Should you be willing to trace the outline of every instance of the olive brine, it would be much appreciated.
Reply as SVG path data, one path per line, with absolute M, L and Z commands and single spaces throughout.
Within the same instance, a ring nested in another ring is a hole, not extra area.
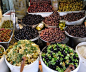
M 45 64 L 50 68 L 59 72 L 64 72 L 69 65 L 74 65 L 75 68 L 77 68 L 79 64 L 79 60 L 78 55 L 77 53 L 73 51 L 74 50 L 64 44 L 60 44 L 56 43 L 58 44 L 53 44 L 46 47 L 42 52 L 42 59 Z

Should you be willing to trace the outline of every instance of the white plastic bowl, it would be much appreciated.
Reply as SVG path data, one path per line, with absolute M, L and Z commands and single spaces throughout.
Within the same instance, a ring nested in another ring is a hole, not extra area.
M 82 18 L 76 21 L 70 21 L 72 22 L 65 21 L 66 23 L 66 25 L 81 25 L 83 22 L 85 18 L 85 17 Z
M 57 71 L 56 71 L 52 69 L 47 66 L 46 65 L 43 61 L 41 56 L 42 52 L 41 51 L 40 58 L 40 59 L 42 67 L 43 72 L 59 72 Z M 80 59 L 81 60 L 79 57 L 79 64 L 77 68 L 70 72 L 78 72 L 78 71 L 80 67 L 80 61 L 81 63 Z M 46 47 L 45 47 L 41 50 L 43 51 Z
M 41 57 L 40 61 L 41 59 L 41 63 L 43 72 L 59 72 L 57 71 L 56 71 L 52 69 L 51 69 L 45 65 L 45 64 L 42 59 Z M 80 66 L 80 62 L 79 61 L 79 66 L 74 70 L 70 72 L 78 72 Z
M 32 64 L 24 66 L 23 72 L 38 72 L 39 62 L 39 58 L 38 56 L 37 60 L 32 63 Z M 15 66 L 10 64 L 6 59 L 5 57 L 6 64 L 7 64 L 11 71 L 12 72 L 20 72 L 20 66 Z
M 6 64 L 5 60 L 5 56 L 4 54 L 0 60 L 0 72 L 9 72 L 9 69 L 7 65 Z M 0 47 L 3 47 L 4 49 L 5 52 L 5 49 L 1 44 Z
M 83 57 L 81 55 L 78 51 L 78 46 L 86 45 L 86 42 L 83 42 L 79 43 L 76 47 L 76 51 L 78 54 L 80 58 L 82 64 L 86 67 L 86 59 Z

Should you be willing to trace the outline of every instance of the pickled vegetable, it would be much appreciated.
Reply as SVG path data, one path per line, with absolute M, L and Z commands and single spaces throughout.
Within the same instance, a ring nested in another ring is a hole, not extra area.
M 38 57 L 40 52 L 39 46 L 32 42 L 28 40 L 19 40 L 19 41 L 14 43 L 14 45 L 9 46 L 7 50 L 6 51 L 6 57 L 7 61 L 13 65 L 18 66 L 20 66 L 21 65 L 22 57 L 25 57 L 26 58 L 25 65 L 31 64 L 32 63 L 36 60 L 37 60 Z
M 13 21 L 9 20 L 5 20 L 7 21 L 4 21 L 1 27 L 2 28 L 13 28 Z

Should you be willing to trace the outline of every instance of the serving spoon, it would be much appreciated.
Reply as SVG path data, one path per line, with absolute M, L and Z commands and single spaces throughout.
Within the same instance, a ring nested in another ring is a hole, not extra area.
M 22 57 L 21 67 L 20 68 L 20 72 L 23 72 L 24 66 L 26 59 L 25 57 Z
M 63 72 L 70 72 L 75 69 L 74 66 L 75 65 L 69 65 L 69 67 Z

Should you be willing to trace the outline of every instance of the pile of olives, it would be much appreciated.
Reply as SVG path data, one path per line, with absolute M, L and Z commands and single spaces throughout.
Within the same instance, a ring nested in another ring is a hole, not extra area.
M 67 11 L 78 11 L 83 9 L 83 2 L 78 0 L 60 0 L 59 3 L 59 7 L 58 11 L 62 12 Z
M 24 17 L 23 18 L 22 20 L 23 24 L 28 25 L 35 25 L 41 22 L 41 20 L 42 22 L 44 18 L 40 15 L 36 15 L 28 14 Z
M 42 54 L 42 59 L 46 66 L 56 71 L 60 72 L 64 72 L 66 69 L 66 67 L 67 69 L 69 65 L 74 65 L 75 70 L 78 66 L 79 64 L 79 58 L 77 53 L 73 51 L 74 50 L 64 44 L 60 44 L 56 43 L 58 44 L 53 44 L 48 46 L 43 49 Z
M 13 21 L 9 20 L 5 20 L 7 21 L 4 21 L 1 27 L 2 28 L 13 28 Z
M 37 30 L 32 28 L 33 27 L 25 26 L 21 29 L 19 29 L 18 33 L 16 30 L 15 34 L 15 38 L 18 40 L 27 39 L 28 40 L 33 39 L 37 37 L 39 35 Z

